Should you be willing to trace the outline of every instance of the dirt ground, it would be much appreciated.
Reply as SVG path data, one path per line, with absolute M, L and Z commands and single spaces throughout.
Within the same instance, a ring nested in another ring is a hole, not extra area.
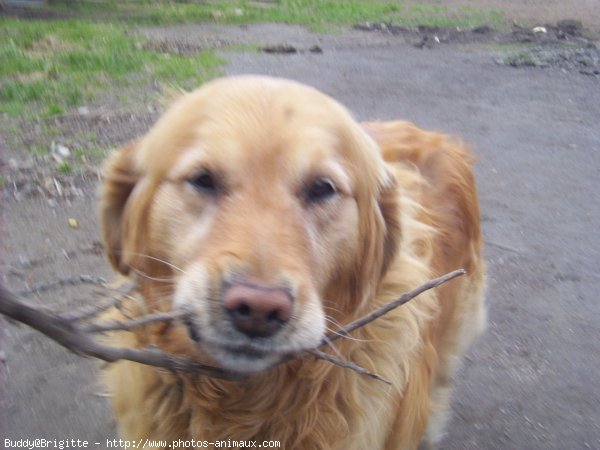
M 359 119 L 408 119 L 423 127 L 460 135 L 480 158 L 476 168 L 482 208 L 489 274 L 489 325 L 486 334 L 478 341 L 457 377 L 452 416 L 442 449 L 600 449 L 600 389 L 597 379 L 600 368 L 600 308 L 596 296 L 600 289 L 598 227 L 600 220 L 600 78 L 594 71 L 598 42 L 589 34 L 580 32 L 561 37 L 558 27 L 541 36 L 524 27 L 506 35 L 480 29 L 482 37 L 466 39 L 443 30 L 394 30 L 374 24 L 333 35 L 315 35 L 300 27 L 273 25 L 230 27 L 211 25 L 139 29 L 160 45 L 185 48 L 201 45 L 222 46 L 250 43 L 275 49 L 274 53 L 223 50 L 226 74 L 257 73 L 288 77 L 316 86 L 348 106 Z M 2 282 L 15 291 L 83 273 L 111 278 L 109 267 L 102 256 L 95 207 L 96 178 L 93 169 L 83 177 L 64 177 L 44 169 L 45 159 L 30 160 L 24 150 L 4 145 L 3 174 L 7 180 L 3 194 Z M 4 359 L 4 386 L 0 385 L 0 429 L 6 438 L 85 439 L 102 449 L 116 434 L 110 411 L 97 381 L 99 363 L 74 356 L 24 326 L 6 325 L 0 337 L 0 368 Z M 598 0 L 567 3 L 541 0 L 528 2 L 500 2 L 517 20 L 554 24 L 561 19 L 580 19 L 591 30 L 600 30 Z M 101 141 L 116 145 L 142 132 L 158 114 L 152 110 L 115 112 L 105 105 L 73 120 L 73 126 L 102 130 Z M 79 284 L 28 296 L 32 303 L 64 310 L 95 299 L 94 287 Z M 550 52 L 537 64 L 528 58 L 513 59 L 524 52 Z M 499 3 L 491 0 L 464 1 L 455 4 Z M 77 228 L 69 227 L 69 219 L 77 220 Z

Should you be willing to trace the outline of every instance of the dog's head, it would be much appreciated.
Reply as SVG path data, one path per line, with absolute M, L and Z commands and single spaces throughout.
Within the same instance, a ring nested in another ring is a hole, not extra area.
M 354 316 L 374 293 L 396 248 L 398 229 L 393 183 L 378 148 L 342 106 L 320 92 L 294 82 L 260 77 L 236 77 L 214 81 L 178 100 L 141 140 L 116 152 L 107 162 L 101 202 L 101 216 L 107 255 L 116 269 L 125 274 L 133 272 L 140 275 L 140 283 L 153 287 L 145 290 L 153 307 L 184 307 L 195 313 L 187 328 L 200 349 L 224 368 L 245 372 L 264 369 L 290 353 L 316 347 L 324 336 L 328 318 L 337 322 Z

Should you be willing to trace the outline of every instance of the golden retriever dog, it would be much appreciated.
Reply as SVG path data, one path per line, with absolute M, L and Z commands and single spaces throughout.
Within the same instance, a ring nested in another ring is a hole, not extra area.
M 115 336 L 112 344 L 137 348 L 153 345 L 168 352 L 192 357 L 200 362 L 245 375 L 241 382 L 167 371 L 126 361 L 110 364 L 105 373 L 121 435 L 129 440 L 153 439 L 179 443 L 228 441 L 233 447 L 278 440 L 284 449 L 409 449 L 435 446 L 441 439 L 449 405 L 451 377 L 468 346 L 484 326 L 484 267 L 479 208 L 469 152 L 454 138 L 421 130 L 407 122 L 357 123 L 342 105 L 315 89 L 291 81 L 254 76 L 217 79 L 177 100 L 142 139 L 117 151 L 106 163 L 100 209 L 106 252 L 113 267 L 137 282 L 139 299 L 126 315 L 138 315 L 181 308 L 191 311 L 190 320 L 149 326 Z M 318 347 L 324 336 L 428 280 L 461 267 L 467 274 L 426 293 L 324 349 L 391 380 L 391 386 L 309 355 L 282 363 L 288 355 Z

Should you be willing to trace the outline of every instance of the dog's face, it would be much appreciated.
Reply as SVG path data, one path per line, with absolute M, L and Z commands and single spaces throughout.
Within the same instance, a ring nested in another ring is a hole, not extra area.
M 119 151 L 107 162 L 101 209 L 106 247 L 110 260 L 120 272 L 141 274 L 140 282 L 155 287 L 156 297 L 150 302 L 172 302 L 171 307 L 183 307 L 194 313 L 188 324 L 190 338 L 223 368 L 245 372 L 265 369 L 289 353 L 317 347 L 325 333 L 328 316 L 337 321 L 350 316 L 373 292 L 394 250 L 396 227 L 388 219 L 395 215 L 389 199 L 382 199 L 392 183 L 376 146 L 338 103 L 313 89 L 287 81 L 255 77 L 220 79 L 178 100 L 141 141 Z

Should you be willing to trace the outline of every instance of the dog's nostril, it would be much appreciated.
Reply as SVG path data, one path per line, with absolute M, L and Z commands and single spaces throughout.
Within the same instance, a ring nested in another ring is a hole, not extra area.
M 254 284 L 236 284 L 226 290 L 223 297 L 223 305 L 233 326 L 239 331 L 250 337 L 270 337 L 282 328 L 291 318 L 292 300 L 287 290 L 282 288 L 266 287 Z
M 275 321 L 279 321 L 279 311 L 277 310 L 273 310 L 266 316 L 267 321 L 271 322 Z
M 241 303 L 240 305 L 235 312 L 240 315 L 246 317 L 247 317 L 251 315 L 251 310 L 247 303 Z

